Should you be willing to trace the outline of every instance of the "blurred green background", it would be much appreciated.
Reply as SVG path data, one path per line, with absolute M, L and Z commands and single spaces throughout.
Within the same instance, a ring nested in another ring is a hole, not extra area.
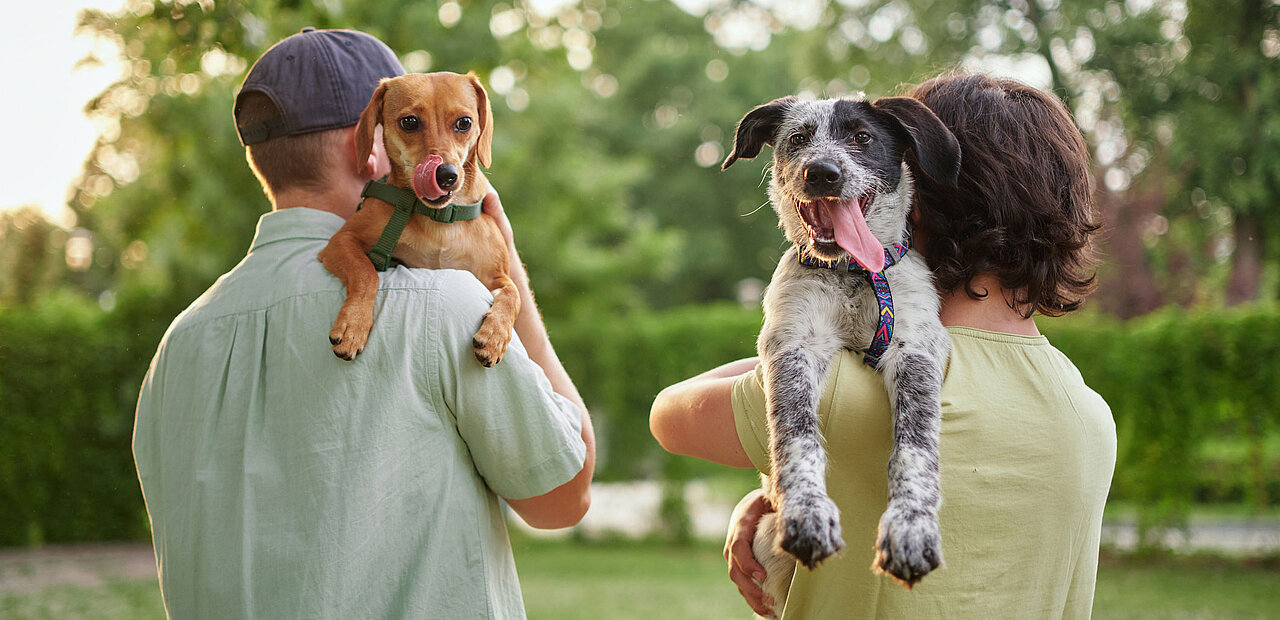
M 501 192 L 553 339 L 598 421 L 601 481 L 661 480 L 666 487 L 661 537 L 678 542 L 692 537 L 681 484 L 693 478 L 727 479 L 730 489 L 751 487 L 751 475 L 663 454 L 647 431 L 648 406 L 659 389 L 694 373 L 752 352 L 760 321 L 758 294 L 785 246 L 763 192 L 765 156 L 719 172 L 737 120 L 752 106 L 789 93 L 810 97 L 902 94 L 906 86 L 958 66 L 1019 77 L 1064 97 L 1092 148 L 1097 208 L 1104 225 L 1098 292 L 1080 315 L 1039 323 L 1114 408 L 1121 448 L 1111 497 L 1138 524 L 1140 547 L 1155 548 L 1202 506 L 1274 518 L 1280 499 L 1280 139 L 1280 6 L 1271 0 L 1009 0 L 756 0 L 319 1 L 163 2 L 129 0 L 118 13 L 83 12 L 80 32 L 103 40 L 84 62 L 123 62 L 124 74 L 86 107 L 102 134 L 68 195 L 69 219 L 54 223 L 33 206 L 0 213 L 0 547 L 149 538 L 129 447 L 134 401 L 149 359 L 170 320 L 243 255 L 267 203 L 246 164 L 231 123 L 231 100 L 250 63 L 272 43 L 307 26 L 363 29 L 390 44 L 410 71 L 475 71 L 493 97 L 496 130 L 490 179 Z

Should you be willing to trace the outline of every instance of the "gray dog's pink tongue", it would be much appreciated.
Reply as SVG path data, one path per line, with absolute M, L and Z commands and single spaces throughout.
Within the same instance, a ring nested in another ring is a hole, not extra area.
M 863 216 L 859 201 L 853 200 L 841 200 L 831 213 L 833 219 L 835 239 L 838 245 L 851 255 L 853 259 L 872 272 L 881 272 L 884 268 L 884 249 L 880 242 L 870 231 Z
M 432 201 L 444 196 L 447 192 L 439 187 L 436 177 L 436 169 L 444 162 L 439 155 L 430 155 L 415 167 L 413 177 L 413 186 L 416 194 L 421 200 Z

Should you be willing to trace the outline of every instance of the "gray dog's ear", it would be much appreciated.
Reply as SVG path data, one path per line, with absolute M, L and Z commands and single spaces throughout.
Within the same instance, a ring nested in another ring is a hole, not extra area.
M 917 162 L 924 173 L 936 181 L 955 187 L 959 178 L 961 151 L 956 137 L 931 110 L 918 100 L 907 97 L 883 97 L 871 103 L 873 108 L 885 113 L 896 120 L 909 140 Z
M 765 144 L 772 146 L 773 135 L 784 116 L 786 111 L 797 99 L 791 96 L 773 100 L 769 103 L 755 107 L 740 120 L 736 132 L 733 150 L 722 164 L 722 170 L 727 168 L 739 159 L 751 159 L 758 155 Z

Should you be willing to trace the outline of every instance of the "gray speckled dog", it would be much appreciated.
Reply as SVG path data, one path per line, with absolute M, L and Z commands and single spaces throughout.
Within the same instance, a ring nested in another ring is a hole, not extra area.
M 894 415 L 894 448 L 888 463 L 888 506 L 880 521 L 872 570 L 889 574 L 908 588 L 943 562 L 937 511 L 941 502 L 938 465 L 939 393 L 950 342 L 938 318 L 939 303 L 926 262 L 918 253 L 908 250 L 907 218 L 912 205 L 913 180 L 904 156 L 910 150 L 924 175 L 954 185 L 958 177 L 960 152 L 955 137 L 930 110 L 914 99 L 893 97 L 870 102 L 846 99 L 807 102 L 789 96 L 752 109 L 739 123 L 733 151 L 722 166 L 758 155 L 765 143 L 774 148 L 769 197 L 792 246 L 780 261 L 764 297 L 765 322 L 757 342 L 765 377 L 773 473 L 764 488 L 779 511 L 762 520 L 755 541 L 755 554 L 768 571 L 765 589 L 781 606 L 795 566 L 790 555 L 811 569 L 843 548 L 838 508 L 826 494 L 826 456 L 818 424 L 817 406 L 830 361 L 841 348 L 878 353 L 867 358 L 883 376 Z M 891 290 L 891 338 L 883 337 L 882 310 L 869 274 L 876 273 Z

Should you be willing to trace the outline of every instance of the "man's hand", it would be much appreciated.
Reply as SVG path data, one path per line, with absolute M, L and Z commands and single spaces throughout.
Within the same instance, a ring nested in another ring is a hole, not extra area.
M 482 212 L 492 217 L 498 224 L 501 232 L 509 248 L 514 246 L 512 229 L 509 221 L 505 214 L 500 198 L 496 191 L 491 188 L 483 198 L 482 207 Z
M 516 281 L 518 287 L 527 287 L 527 276 L 524 271 L 523 265 L 519 259 L 515 248 L 513 232 L 510 222 L 506 215 L 498 193 L 492 187 L 482 200 L 482 213 L 488 215 L 494 219 L 507 246 L 510 262 L 511 277 Z
M 752 546 L 760 518 L 775 509 L 762 490 L 758 489 L 746 495 L 736 506 L 730 519 L 724 550 L 724 555 L 729 567 L 729 578 L 736 584 L 741 595 L 749 606 L 759 615 L 768 616 L 776 602 L 764 593 L 759 584 L 765 580 L 766 572 L 753 555 Z
M 482 200 L 482 213 L 489 216 L 495 221 L 506 244 L 509 258 L 508 275 L 516 285 L 521 297 L 521 311 L 517 317 L 515 326 L 517 332 L 526 345 L 538 346 L 538 342 L 526 333 L 532 329 L 541 330 L 541 320 L 534 303 L 527 273 L 515 247 L 512 225 L 506 215 L 498 193 L 491 188 Z
M 567 398 L 582 412 L 582 438 L 586 447 L 586 455 L 582 470 L 570 481 L 543 495 L 530 498 L 503 498 L 528 525 L 542 529 L 551 529 L 571 526 L 580 520 L 590 504 L 590 484 L 594 472 L 595 446 L 593 425 L 585 404 L 554 350 L 532 295 L 527 274 L 515 248 L 512 229 L 496 191 L 491 189 L 482 200 L 482 212 L 495 220 L 507 246 L 510 262 L 509 276 L 515 283 L 521 297 L 520 311 L 515 321 L 515 329 L 531 360 L 543 370 L 554 391 Z

